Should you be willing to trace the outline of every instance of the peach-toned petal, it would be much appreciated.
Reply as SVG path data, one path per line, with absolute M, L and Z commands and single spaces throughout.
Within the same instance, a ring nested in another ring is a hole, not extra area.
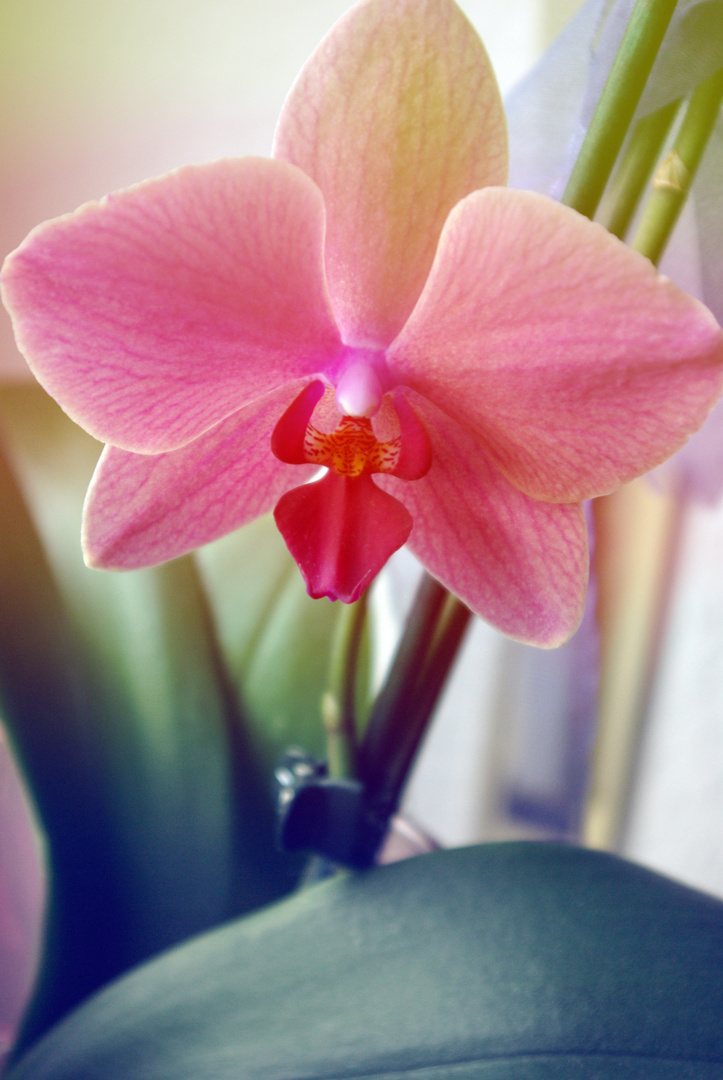
M 314 466 L 290 466 L 282 463 L 270 452 L 269 437 L 273 424 L 300 389 L 298 381 L 242 409 L 179 450 L 153 455 L 142 455 L 107 446 L 101 457 L 86 498 L 83 529 L 83 547 L 88 565 L 110 569 L 128 569 L 154 565 L 180 555 L 221 536 L 271 510 L 281 495 L 313 474 Z
M 419 481 L 406 483 L 383 476 L 378 482 L 408 508 L 415 523 L 407 545 L 431 573 L 489 623 L 517 640 L 550 648 L 564 642 L 575 630 L 583 613 L 588 565 L 586 528 L 580 504 L 557 505 L 533 500 L 512 486 L 495 466 L 482 446 L 468 433 L 431 404 L 414 395 L 413 402 L 433 440 L 433 465 L 428 475 Z
M 405 480 L 416 480 L 426 475 L 431 466 L 433 458 L 432 444 L 428 432 L 403 393 L 399 392 L 394 396 L 393 405 L 400 424 L 400 451 L 399 458 L 392 472 L 393 475 Z
M 98 438 L 129 450 L 151 452 L 176 449 L 249 402 L 293 378 L 323 369 L 336 354 L 339 340 L 325 290 L 322 253 L 325 209 L 318 188 L 298 170 L 282 162 L 250 158 L 188 167 L 112 195 L 37 228 L 6 262 L 3 278 L 4 299 L 13 316 L 18 343 L 39 380 L 74 420 Z
M 470 195 L 450 214 L 427 286 L 414 313 L 387 355 L 394 378 L 420 392 L 476 433 L 507 478 L 529 496 L 556 502 L 576 501 L 608 491 L 659 463 L 700 426 L 723 387 L 723 333 L 708 310 L 656 273 L 649 261 L 634 253 L 600 227 L 542 195 L 504 189 L 490 189 Z
M 336 317 L 348 344 L 385 346 L 400 329 L 422 290 L 445 218 L 456 202 L 475 188 L 506 182 L 507 158 L 506 128 L 498 89 L 486 52 L 469 22 L 452 0 L 365 0 L 338 22 L 304 67 L 281 112 L 274 154 L 301 167 L 322 188 L 328 216 L 326 255 L 329 288 Z

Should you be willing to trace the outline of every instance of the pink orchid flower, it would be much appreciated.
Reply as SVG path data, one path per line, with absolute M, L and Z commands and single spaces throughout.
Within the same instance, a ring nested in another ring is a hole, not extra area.
M 123 569 L 162 562 L 220 536 L 271 509 L 312 595 L 354 601 L 396 549 L 406 542 L 430 572 L 497 628 L 524 641 L 552 647 L 569 637 L 581 617 L 587 577 L 587 540 L 581 502 L 646 471 L 680 446 L 704 420 L 723 382 L 723 334 L 712 316 L 604 230 L 542 195 L 506 189 L 507 149 L 503 109 L 489 60 L 473 28 L 452 0 L 364 0 L 338 23 L 304 67 L 283 108 L 271 160 L 252 158 L 188 167 L 111 196 L 36 229 L 5 264 L 4 293 L 20 347 L 37 377 L 74 420 L 107 443 L 85 502 L 84 549 L 90 565 Z

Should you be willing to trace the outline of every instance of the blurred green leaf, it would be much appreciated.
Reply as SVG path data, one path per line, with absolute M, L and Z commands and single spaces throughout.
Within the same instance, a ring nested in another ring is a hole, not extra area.
M 220 641 L 256 751 L 269 778 L 275 763 L 288 745 L 297 745 L 322 759 L 325 755 L 325 740 L 320 714 L 322 692 L 326 689 L 332 645 L 342 607 L 325 599 L 313 600 L 308 597 L 302 578 L 270 515 L 199 551 L 198 558 L 202 576 L 214 613 Z M 359 701 L 362 717 L 368 701 L 370 674 L 370 650 L 368 633 L 360 664 Z
M 117 982 L 56 1028 L 9 1075 L 8 1080 L 229 1080 L 364 1076 L 398 1080 L 412 1074 L 440 1080 L 553 1080 L 585 1076 L 599 1080 L 713 1080 L 723 1073 L 723 903 L 608 854 L 547 844 L 513 843 L 446 851 L 323 883 L 256 915 L 202 937 Z
M 202 929 L 277 898 L 296 884 L 303 860 L 276 852 L 271 780 L 274 763 L 290 743 L 324 756 L 320 706 L 339 606 L 307 598 L 302 579 L 269 517 L 205 549 L 200 555 L 201 577 L 191 556 L 151 570 L 115 574 L 88 570 L 82 561 L 79 538 L 82 500 L 101 447 L 71 422 L 37 385 L 24 384 L 0 388 L 0 423 L 22 493 L 10 470 L 3 474 L 0 576 L 0 691 L 3 709 L 46 830 L 51 861 L 52 903 L 40 990 L 22 1040 L 26 1045 L 69 1008 L 105 982 L 154 953 Z M 360 682 L 368 688 L 369 647 Z
M 274 816 L 267 775 L 253 747 L 217 643 L 212 616 L 193 560 L 188 557 L 155 569 L 118 575 L 88 570 L 82 562 L 79 540 L 81 504 L 100 447 L 74 425 L 38 387 L 24 384 L 0 389 L 0 421 L 14 469 L 2 472 L 3 529 L 0 538 L 0 693 L 3 712 L 40 813 L 50 852 L 52 899 L 40 990 L 24 1036 L 26 1043 L 77 1001 L 120 972 L 186 936 L 278 897 L 294 885 L 301 865 L 274 850 Z M 253 628 L 256 597 L 234 591 L 233 601 Z M 257 564 L 250 577 L 265 581 L 265 568 Z M 252 565 L 257 554 L 252 547 L 246 552 Z

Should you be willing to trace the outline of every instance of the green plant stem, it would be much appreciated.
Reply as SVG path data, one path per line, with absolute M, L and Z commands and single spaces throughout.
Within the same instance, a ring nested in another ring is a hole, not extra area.
M 389 762 L 398 758 L 397 747 L 405 741 L 405 731 L 408 724 L 408 709 L 412 694 L 436 631 L 446 600 L 450 595 L 442 585 L 425 573 L 423 576 L 387 679 L 374 704 L 359 754 L 359 775 L 368 787 L 377 790 L 381 786 L 380 779 L 387 769 Z
M 445 683 L 455 660 L 472 615 L 471 611 L 453 595 L 448 594 L 438 619 L 432 639 L 403 712 L 404 724 L 399 726 L 398 738 L 390 753 L 377 788 L 369 792 L 372 800 L 388 815 L 394 812 L 398 806 L 407 776 L 427 729 Z
M 328 688 L 322 698 L 322 718 L 326 734 L 327 756 L 329 775 L 337 779 L 356 776 L 357 737 L 356 732 L 356 693 L 359 659 L 367 613 L 367 592 L 355 603 L 342 608 L 333 645 L 329 670 Z
M 562 201 L 592 219 L 595 213 L 631 122 L 676 5 L 676 0 L 637 0 L 636 4 L 571 174 Z
M 625 150 L 603 199 L 598 217 L 611 233 L 621 239 L 625 237 L 642 195 L 652 173 L 664 142 L 681 104 L 679 99 L 640 119 L 635 125 Z
M 705 148 L 712 133 L 723 102 L 723 68 L 698 86 L 691 98 L 672 150 L 657 170 L 653 182 L 653 191 L 646 205 L 632 246 L 657 264 L 663 252 L 690 189 Z
M 443 687 L 472 616 L 470 609 L 453 595 L 449 594 L 440 618 L 435 636 L 427 656 L 425 666 L 419 678 L 414 699 L 414 711 L 428 718 Z

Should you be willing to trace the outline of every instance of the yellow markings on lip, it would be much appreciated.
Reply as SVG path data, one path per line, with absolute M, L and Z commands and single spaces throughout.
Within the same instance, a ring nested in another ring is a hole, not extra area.
M 344 416 L 333 433 L 323 433 L 309 423 L 304 438 L 304 452 L 308 462 L 332 468 L 341 475 L 355 477 L 365 472 L 391 473 L 399 461 L 401 442 L 400 437 L 388 442 L 380 442 L 375 436 L 370 419 L 365 417 Z

